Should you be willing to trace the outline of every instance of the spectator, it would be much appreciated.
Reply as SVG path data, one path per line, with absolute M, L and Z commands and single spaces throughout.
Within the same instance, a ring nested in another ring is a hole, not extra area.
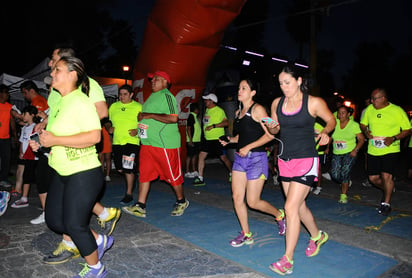
M 201 132 L 202 134 L 201 127 L 199 120 L 199 112 L 200 112 L 198 103 L 190 103 L 190 114 L 187 120 L 186 129 L 186 147 L 187 151 L 186 160 L 186 170 L 185 177 L 194 178 L 198 176 L 197 166 L 198 158 L 200 148 Z
M 346 204 L 348 201 L 347 193 L 351 183 L 350 174 L 355 163 L 359 151 L 364 143 L 365 139 L 360 129 L 359 124 L 350 118 L 352 109 L 342 105 L 338 110 L 338 120 L 334 131 L 332 135 L 333 143 L 333 152 L 331 166 L 331 175 L 333 180 L 341 184 L 341 191 L 339 203 Z
M 203 117 L 203 129 L 204 139 L 201 144 L 198 162 L 198 169 L 199 175 L 195 179 L 193 183 L 194 186 L 206 186 L 203 175 L 204 175 L 205 161 L 208 155 L 211 155 L 219 157 L 229 171 L 229 181 L 231 181 L 231 174 L 232 164 L 223 149 L 223 146 L 219 142 L 219 137 L 225 135 L 224 128 L 228 126 L 228 121 L 224 110 L 217 105 L 218 99 L 216 95 L 211 93 L 202 97 L 205 103 L 206 111 Z
M 372 105 L 367 106 L 361 122 L 361 129 L 368 140 L 367 172 L 371 183 L 384 191 L 382 201 L 378 210 L 379 214 L 386 216 L 391 213 L 391 198 L 394 187 L 393 176 L 400 158 L 400 141 L 411 134 L 411 125 L 405 111 L 400 107 L 389 102 L 386 90 L 382 88 L 378 88 L 372 91 L 371 98 Z
M 108 117 L 105 118 L 101 120 L 102 128 L 102 138 L 103 138 L 100 143 L 101 145 L 101 149 L 99 153 L 98 151 L 99 157 L 99 159 L 102 165 L 102 170 L 105 175 L 105 180 L 106 182 L 110 182 L 111 180 L 110 176 L 112 163 L 111 162 L 112 145 L 111 140 L 112 140 L 108 130 L 112 127 L 112 123 L 110 121 Z
M 14 201 L 11 205 L 12 208 L 23 208 L 29 206 L 28 197 L 29 192 L 31 183 L 36 183 L 35 174 L 38 159 L 33 152 L 29 145 L 30 136 L 33 134 L 33 130 L 35 125 L 38 120 L 37 117 L 38 111 L 36 107 L 30 105 L 25 107 L 22 111 L 22 118 L 25 124 L 22 128 L 20 139 L 20 148 L 18 160 L 21 161 L 16 164 L 20 164 L 24 165 L 23 176 L 23 187 L 22 194 L 18 200 Z
M 232 190 L 234 206 L 236 214 L 242 229 L 241 234 L 229 243 L 234 247 L 239 247 L 245 244 L 251 244 L 255 241 L 249 228 L 247 207 L 245 201 L 245 196 L 249 207 L 253 209 L 258 210 L 273 216 L 276 220 L 278 225 L 280 235 L 285 235 L 285 215 L 283 210 L 279 210 L 267 202 L 260 199 L 265 180 L 268 178 L 269 173 L 267 153 L 264 146 L 275 138 L 270 134 L 262 121 L 268 118 L 265 108 L 261 105 L 256 103 L 253 98 L 256 94 L 256 87 L 253 81 L 249 79 L 240 81 L 238 93 L 238 99 L 240 103 L 240 107 L 236 114 L 234 125 L 234 137 L 228 137 L 219 140 L 222 145 L 226 145 L 229 143 L 237 143 L 237 150 L 232 169 Z
M 50 112 L 47 130 L 43 130 L 40 135 L 40 144 L 45 147 L 51 147 L 49 158 L 49 164 L 55 170 L 48 193 L 45 212 L 46 222 L 50 229 L 58 233 L 65 233 L 71 237 L 86 261 L 83 269 L 77 277 L 104 277 L 108 272 L 100 261 L 106 251 L 112 247 L 114 241 L 111 236 L 99 235 L 90 229 L 89 224 L 92 210 L 103 188 L 103 179 L 96 151 L 95 144 L 100 141 L 100 121 L 95 107 L 88 97 L 89 91 L 89 80 L 85 72 L 83 64 L 77 57 L 62 57 L 52 68 L 52 87 L 61 94 L 61 101 L 53 106 Z M 35 151 L 41 146 L 36 141 L 29 141 Z
M 138 115 L 142 110 L 142 106 L 140 103 L 133 100 L 133 91 L 131 86 L 127 85 L 124 85 L 119 88 L 119 100 L 111 105 L 109 109 L 109 118 L 112 124 L 112 128 L 109 128 L 109 133 L 113 134 L 113 145 L 112 145 L 116 170 L 120 173 L 124 174 L 126 182 L 126 193 L 120 204 L 126 205 L 133 201 L 132 193 L 135 180 L 136 166 L 136 162 L 139 156 L 139 146 L 140 142 L 138 136 Z
M 281 146 L 278 160 L 279 172 L 284 192 L 286 197 L 285 210 L 287 222 L 286 237 L 286 251 L 280 260 L 270 265 L 271 270 L 281 275 L 293 273 L 293 255 L 299 238 L 301 222 L 305 225 L 311 237 L 305 253 L 308 257 L 316 256 L 319 252 L 321 247 L 328 239 L 328 234 L 318 229 L 313 216 L 306 204 L 305 200 L 310 190 L 311 185 L 317 180 L 319 159 L 315 148 L 314 133 L 314 125 L 316 117 L 320 117 L 326 124 L 320 134 L 315 137 L 319 145 L 328 144 L 329 140 L 328 134 L 334 129 L 336 121 L 323 99 L 308 95 L 307 80 L 300 71 L 302 69 L 288 62 L 279 75 L 279 83 L 284 96 L 275 99 L 272 104 L 271 111 L 271 116 L 274 121 L 267 124 L 273 134 L 280 133 Z
M 181 216 L 189 205 L 189 201 L 185 198 L 183 190 L 183 175 L 181 167 L 180 155 L 181 147 L 180 135 L 177 124 L 178 120 L 178 115 L 176 99 L 168 89 L 171 83 L 170 75 L 163 71 L 157 71 L 153 73 L 147 75 L 151 79 L 152 93 L 143 105 L 142 111 L 139 115 L 139 135 L 141 142 L 139 169 L 139 191 L 138 200 L 136 204 L 132 206 L 121 208 L 125 212 L 140 217 L 146 217 L 146 204 L 147 198 L 150 188 L 150 183 L 158 177 L 171 185 L 176 195 L 176 202 L 171 213 L 172 216 Z
M 1 163 L 0 167 L 0 187 L 3 187 L 5 189 L 9 189 L 11 185 L 8 179 L 8 175 L 10 170 L 11 148 L 11 136 L 17 141 L 17 135 L 16 124 L 14 120 L 17 116 L 15 111 L 12 110 L 12 105 L 8 102 L 9 96 L 9 90 L 6 85 L 0 84 L 0 149 L 0 159 Z

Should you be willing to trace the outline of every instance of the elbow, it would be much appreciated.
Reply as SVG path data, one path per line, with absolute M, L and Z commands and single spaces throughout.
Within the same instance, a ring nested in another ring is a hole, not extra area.
M 91 142 L 92 144 L 96 144 L 100 142 L 101 140 L 101 130 L 95 130 L 91 131 L 90 137 L 92 142 Z

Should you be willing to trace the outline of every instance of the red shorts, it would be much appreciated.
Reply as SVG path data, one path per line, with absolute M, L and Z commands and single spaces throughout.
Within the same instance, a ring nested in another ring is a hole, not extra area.
M 168 149 L 155 147 L 147 145 L 141 145 L 139 157 L 139 182 L 149 182 L 154 180 L 158 178 L 167 182 L 173 186 L 181 185 L 184 181 L 182 173 L 180 152 L 181 150 L 180 148 L 172 149 Z

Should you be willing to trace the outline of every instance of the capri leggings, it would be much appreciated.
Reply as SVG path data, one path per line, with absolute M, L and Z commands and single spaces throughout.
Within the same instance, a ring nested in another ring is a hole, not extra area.
M 64 233 L 70 235 L 73 241 L 78 248 L 82 257 L 87 256 L 97 249 L 96 241 L 90 229 L 89 224 L 93 208 L 103 187 L 103 177 L 101 167 L 96 168 L 84 171 L 67 176 L 61 176 L 55 172 L 52 179 L 46 202 L 45 213 L 46 223 L 50 229 L 58 233 Z
M 331 169 L 330 171 L 332 179 L 339 183 L 346 183 L 350 181 L 350 174 L 351 170 L 355 163 L 356 159 L 356 157 L 351 157 L 349 152 L 348 154 L 337 155 L 333 154 L 331 164 Z

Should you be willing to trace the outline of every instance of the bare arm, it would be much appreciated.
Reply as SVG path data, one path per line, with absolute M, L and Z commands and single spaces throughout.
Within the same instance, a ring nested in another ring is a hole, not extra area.
M 319 145 L 324 145 L 328 144 L 330 139 L 329 135 L 334 129 L 336 125 L 336 120 L 334 116 L 328 107 L 326 103 L 322 98 L 318 97 L 309 96 L 309 113 L 314 117 L 320 117 L 326 124 L 323 130 L 317 135 L 316 140 L 319 140 Z
M 107 105 L 105 101 L 101 101 L 94 103 L 94 104 L 96 108 L 97 113 L 100 120 L 106 117 L 108 117 L 108 110 Z
M 275 121 L 267 125 L 268 129 L 271 134 L 275 134 L 279 133 L 280 129 L 280 125 L 278 124 L 278 120 L 276 112 L 280 100 L 280 96 L 279 98 L 277 98 L 272 102 L 271 109 L 271 118 Z
M 178 115 L 170 114 L 164 114 L 148 113 L 142 112 L 138 114 L 138 119 L 139 123 L 142 119 L 152 119 L 168 124 L 173 123 L 177 123 L 178 121 Z

